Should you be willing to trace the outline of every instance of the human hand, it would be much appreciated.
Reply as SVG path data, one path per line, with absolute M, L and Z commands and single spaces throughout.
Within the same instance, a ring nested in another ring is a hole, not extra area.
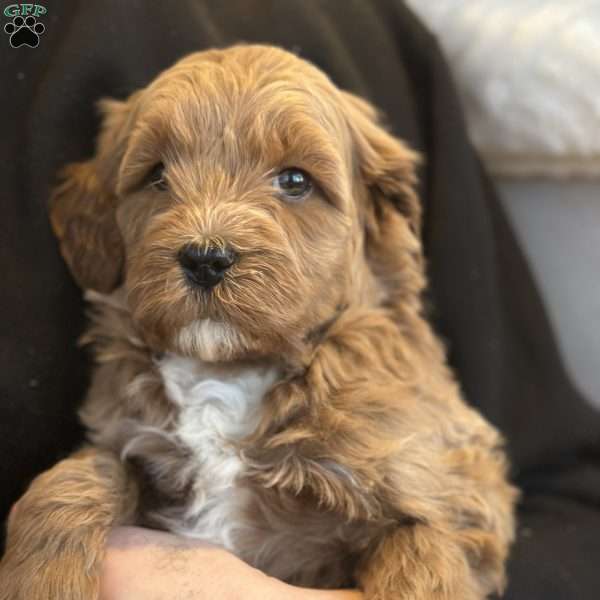
M 196 540 L 180 537 L 169 533 L 132 527 L 121 527 L 113 530 L 108 539 L 105 559 L 102 566 L 100 600 L 179 600 L 183 598 L 193 600 L 315 600 L 361 600 L 363 594 L 350 590 L 312 590 L 290 586 L 251 567 L 225 550 Z

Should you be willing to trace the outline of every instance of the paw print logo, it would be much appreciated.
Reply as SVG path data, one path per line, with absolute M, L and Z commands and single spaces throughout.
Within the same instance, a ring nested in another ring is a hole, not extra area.
M 11 22 L 7 23 L 4 27 L 4 31 L 10 35 L 10 44 L 14 49 L 24 45 L 34 48 L 38 46 L 39 42 L 39 36 L 44 33 L 45 29 L 44 25 L 38 21 L 34 16 L 30 15 L 25 18 L 21 16 L 15 16 Z

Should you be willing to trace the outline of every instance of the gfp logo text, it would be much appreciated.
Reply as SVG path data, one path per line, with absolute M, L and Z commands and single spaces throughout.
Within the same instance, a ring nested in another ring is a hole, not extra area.
M 47 10 L 44 6 L 35 4 L 23 3 L 21 4 L 12 4 L 5 7 L 4 12 L 4 16 L 8 17 L 25 16 L 31 15 L 35 17 L 46 14 Z

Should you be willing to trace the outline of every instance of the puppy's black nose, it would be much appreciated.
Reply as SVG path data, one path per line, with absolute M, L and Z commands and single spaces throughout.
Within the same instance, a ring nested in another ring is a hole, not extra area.
M 189 244 L 182 247 L 178 254 L 178 260 L 188 280 L 192 283 L 206 289 L 210 289 L 219 283 L 223 278 L 227 270 L 233 265 L 236 255 L 232 250 L 213 247 L 205 247 L 192 244 Z

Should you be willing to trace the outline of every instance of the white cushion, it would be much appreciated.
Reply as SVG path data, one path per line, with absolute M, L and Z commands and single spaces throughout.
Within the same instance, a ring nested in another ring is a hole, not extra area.
M 464 104 L 471 138 L 493 173 L 507 175 L 600 176 L 600 0 L 405 0 L 438 37 L 449 61 Z

